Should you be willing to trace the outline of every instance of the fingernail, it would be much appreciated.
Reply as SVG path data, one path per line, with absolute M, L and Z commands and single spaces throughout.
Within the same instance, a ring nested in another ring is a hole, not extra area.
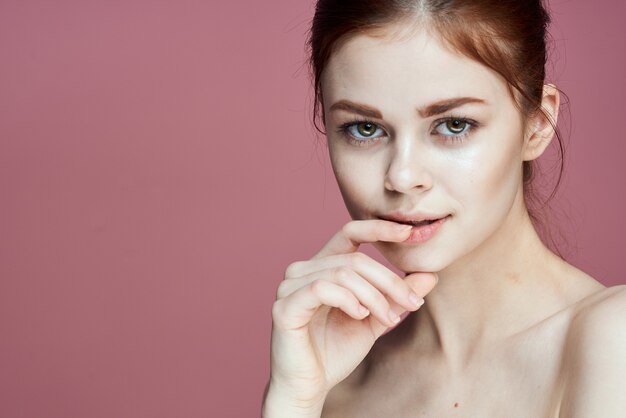
M 419 306 L 420 302 L 420 298 L 417 295 L 417 294 L 412 291 L 411 291 L 409 295 L 409 300 L 412 306 L 416 307 Z
M 399 232 L 405 232 L 411 229 L 412 227 L 412 225 L 398 224 L 393 227 Z
M 363 305 L 359 306 L 359 313 L 363 316 L 365 317 L 366 316 L 369 314 L 369 310 L 363 306 L 361 306 Z
M 392 310 L 390 310 L 388 314 L 388 316 L 392 323 L 396 324 L 397 323 L 400 321 L 400 317 Z

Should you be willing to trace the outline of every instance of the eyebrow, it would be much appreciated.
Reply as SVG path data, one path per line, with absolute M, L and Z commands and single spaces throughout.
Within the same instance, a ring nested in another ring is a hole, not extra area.
M 361 115 L 367 117 L 382 119 L 382 113 L 378 109 L 362 104 L 357 103 L 347 100 L 343 99 L 336 102 L 330 107 L 330 111 L 343 110 Z
M 461 97 L 455 98 L 445 99 L 431 104 L 422 108 L 417 109 L 418 114 L 423 118 L 434 116 L 469 103 L 488 104 L 485 100 L 473 97 Z M 362 104 L 343 99 L 336 102 L 330 107 L 330 111 L 343 110 L 358 114 L 367 117 L 382 119 L 382 114 L 378 109 Z
M 418 113 L 424 118 L 430 117 L 436 115 L 446 112 L 451 109 L 453 109 L 469 103 L 487 104 L 485 100 L 473 97 L 461 97 L 457 98 L 445 99 L 431 104 L 423 108 L 418 109 Z

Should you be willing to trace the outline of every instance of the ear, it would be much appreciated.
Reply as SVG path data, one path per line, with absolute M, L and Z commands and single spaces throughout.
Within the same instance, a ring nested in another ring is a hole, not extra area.
M 545 150 L 551 141 L 555 132 L 549 120 L 550 118 L 556 127 L 560 103 L 560 99 L 559 92 L 555 85 L 546 83 L 543 87 L 542 101 L 541 106 L 544 112 L 540 111 L 528 121 L 525 138 L 523 156 L 523 161 L 533 160 L 539 157 Z M 545 112 L 549 118 L 548 120 L 543 113 Z

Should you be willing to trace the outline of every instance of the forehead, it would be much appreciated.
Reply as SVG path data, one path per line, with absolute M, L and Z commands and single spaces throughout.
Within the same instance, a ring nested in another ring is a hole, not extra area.
M 478 97 L 492 103 L 507 100 L 508 94 L 505 80 L 497 73 L 485 66 L 469 58 L 449 50 L 440 41 L 423 30 L 415 30 L 402 37 L 374 36 L 365 33 L 352 36 L 343 43 L 332 55 L 322 76 L 321 84 L 325 105 L 344 98 L 370 103 L 381 107 L 390 106 L 397 107 L 405 105 L 413 109 L 417 106 L 441 99 L 463 96 Z

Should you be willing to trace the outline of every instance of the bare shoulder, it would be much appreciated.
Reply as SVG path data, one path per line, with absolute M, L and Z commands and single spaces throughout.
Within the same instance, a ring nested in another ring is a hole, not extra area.
M 589 418 L 601 416 L 605 418 L 616 418 L 626 416 L 626 398 L 623 391 L 626 386 L 626 284 L 603 289 L 582 302 L 571 320 L 563 359 L 564 389 L 559 418 Z

